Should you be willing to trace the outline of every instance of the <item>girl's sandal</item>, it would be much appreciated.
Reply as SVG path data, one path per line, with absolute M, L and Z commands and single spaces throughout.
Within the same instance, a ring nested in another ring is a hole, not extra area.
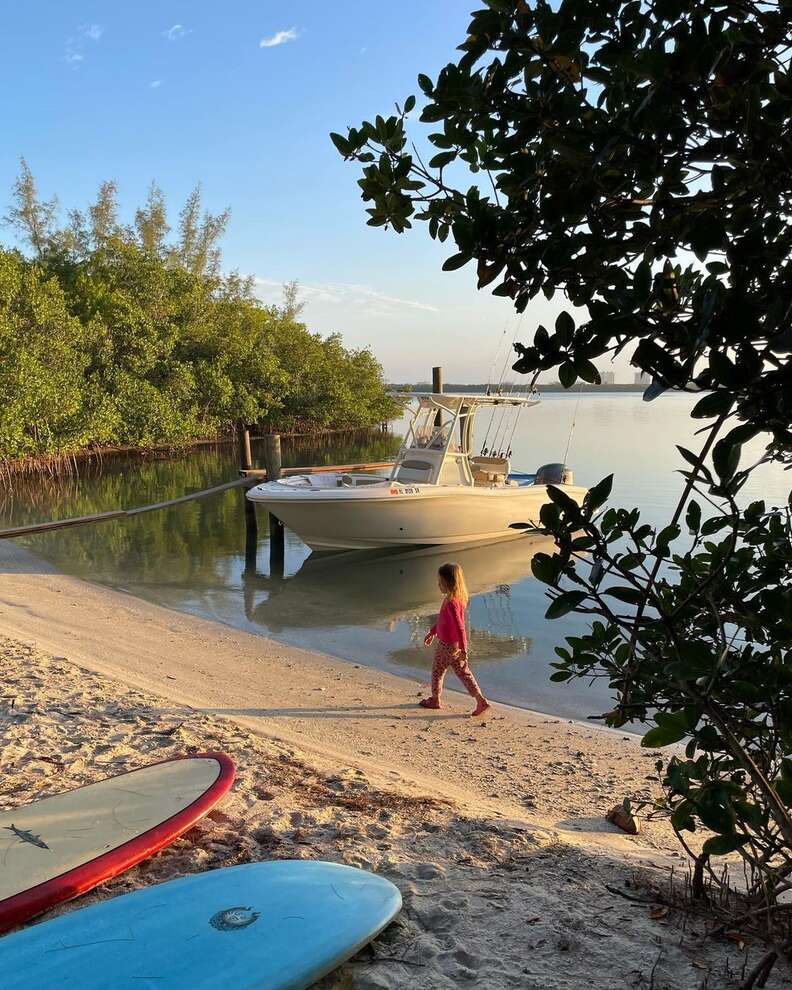
M 430 697 L 422 699 L 419 703 L 421 707 L 429 709 L 439 709 L 442 707 L 438 699 Z

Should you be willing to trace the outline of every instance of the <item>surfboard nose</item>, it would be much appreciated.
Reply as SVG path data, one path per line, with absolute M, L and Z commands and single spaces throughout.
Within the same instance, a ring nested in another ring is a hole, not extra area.
M 223 753 L 209 753 L 193 756 L 172 758 L 45 798 L 0 814 L 0 933 L 9 929 L 62 902 L 76 896 L 117 875 L 169 844 L 190 828 L 219 802 L 234 780 L 235 768 L 231 759 Z
M 38 990 L 45 985 L 84 990 L 166 986 L 170 990 L 215 990 L 220 985 L 242 990 L 304 990 L 360 950 L 394 919 L 402 904 L 400 892 L 391 881 L 351 866 L 315 861 L 279 861 L 243 865 L 197 874 L 149 887 L 102 902 L 0 939 L 0 969 L 5 975 L 4 990 Z

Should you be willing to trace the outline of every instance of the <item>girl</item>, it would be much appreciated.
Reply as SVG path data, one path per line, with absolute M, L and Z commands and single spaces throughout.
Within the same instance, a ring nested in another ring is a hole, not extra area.
M 428 647 L 436 636 L 438 641 L 433 662 L 432 675 L 432 697 L 422 699 L 419 704 L 424 708 L 441 709 L 440 696 L 446 671 L 450 665 L 470 695 L 478 701 L 471 716 L 479 716 L 490 707 L 469 667 L 467 659 L 467 639 L 464 618 L 464 611 L 468 601 L 468 595 L 461 567 L 455 563 L 445 563 L 438 570 L 438 586 L 445 597 L 436 622 L 423 641 Z

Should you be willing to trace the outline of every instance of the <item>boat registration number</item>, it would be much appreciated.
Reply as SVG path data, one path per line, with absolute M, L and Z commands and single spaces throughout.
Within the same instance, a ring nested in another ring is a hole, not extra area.
M 391 495 L 405 495 L 418 494 L 421 490 L 417 487 L 405 487 L 399 488 L 393 487 L 389 490 Z

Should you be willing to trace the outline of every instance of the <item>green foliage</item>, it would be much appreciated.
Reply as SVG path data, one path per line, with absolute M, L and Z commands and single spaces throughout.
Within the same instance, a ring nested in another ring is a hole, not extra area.
M 593 488 L 582 508 L 562 507 L 552 526 L 559 552 L 546 556 L 533 568 L 536 576 L 557 589 L 548 616 L 564 613 L 572 595 L 584 610 L 601 616 L 585 635 L 567 638 L 566 646 L 557 649 L 556 680 L 584 677 L 607 678 L 617 697 L 617 706 L 603 717 L 613 727 L 632 721 L 654 723 L 641 742 L 652 749 L 685 742 L 685 749 L 660 762 L 665 795 L 661 805 L 678 831 L 695 830 L 698 823 L 724 837 L 706 842 L 704 858 L 738 850 L 763 879 L 756 887 L 772 897 L 790 868 L 790 808 L 792 804 L 792 598 L 788 584 L 792 566 L 792 506 L 769 510 L 761 500 L 741 509 L 731 494 L 724 496 L 716 514 L 702 521 L 700 504 L 688 501 L 686 520 L 692 538 L 683 551 L 672 547 L 682 534 L 675 524 L 658 531 L 642 523 L 638 510 L 609 509 L 597 520 Z M 737 471 L 731 483 L 738 488 L 748 473 Z M 562 590 L 570 582 L 575 591 Z
M 642 522 L 639 509 L 606 508 L 611 478 L 592 488 L 581 508 L 552 486 L 540 522 L 556 539 L 558 552 L 535 557 L 533 573 L 553 588 L 548 618 L 574 610 L 594 615 L 589 631 L 558 648 L 555 679 L 607 677 L 617 701 L 607 723 L 647 722 L 646 747 L 686 746 L 657 765 L 666 796 L 660 804 L 679 833 L 702 826 L 714 832 L 697 858 L 693 888 L 700 893 L 708 857 L 736 851 L 743 857 L 766 937 L 773 937 L 773 911 L 792 871 L 792 509 L 740 504 L 739 495 L 755 465 L 744 465 L 743 446 L 758 435 L 765 441 L 764 461 L 792 461 L 792 330 L 792 170 L 790 5 L 735 0 L 701 3 L 564 0 L 488 0 L 474 12 L 459 61 L 418 82 L 425 99 L 420 119 L 433 127 L 427 139 L 439 152 L 426 164 L 407 135 L 406 108 L 332 138 L 341 155 L 362 164 L 361 188 L 371 224 L 406 231 L 414 221 L 426 222 L 431 238 L 456 243 L 446 271 L 476 261 L 478 285 L 512 299 L 519 312 L 537 295 L 565 294 L 578 311 L 559 315 L 553 333 L 540 326 L 529 343 L 517 345 L 516 371 L 534 376 L 554 368 L 564 386 L 597 379 L 593 360 L 624 352 L 653 379 L 646 400 L 668 389 L 705 392 L 692 415 L 707 422 L 701 452 L 682 449 L 684 491 L 670 522 L 658 530 Z M 465 191 L 457 182 L 467 169 L 475 178 Z
M 473 13 L 460 59 L 442 69 L 436 80 L 418 77 L 425 99 L 419 120 L 431 126 L 427 141 L 440 152 L 428 161 L 415 150 L 405 111 L 367 121 L 332 140 L 342 155 L 363 165 L 360 186 L 371 224 L 405 231 L 416 221 L 427 223 L 430 237 L 456 243 L 445 271 L 475 262 L 479 287 L 490 286 L 522 312 L 533 297 L 561 292 L 587 315 L 575 325 L 568 317 L 521 346 L 515 370 L 532 375 L 557 367 L 562 384 L 597 380 L 592 360 L 624 351 L 657 382 L 652 395 L 665 388 L 726 389 L 740 417 L 773 434 L 778 448 L 790 451 L 788 424 L 792 410 L 792 381 L 787 360 L 792 341 L 789 319 L 792 161 L 792 76 L 789 70 L 789 7 L 731 0 L 701 4 L 563 0 L 557 4 L 491 0 Z M 462 186 L 466 169 L 474 184 Z
M 20 173 L 14 184 L 13 193 L 14 202 L 4 219 L 5 223 L 15 228 L 22 233 L 24 238 L 37 255 L 41 255 L 51 244 L 55 229 L 58 207 L 57 198 L 45 202 L 39 198 L 35 180 L 27 162 L 23 157 L 20 161 Z
M 0 252 L 0 460 L 73 451 L 91 445 L 153 446 L 218 435 L 240 421 L 268 428 L 339 428 L 372 426 L 395 415 L 398 407 L 387 395 L 381 367 L 368 351 L 347 351 L 336 336 L 321 338 L 299 321 L 300 306 L 295 283 L 286 288 L 283 306 L 263 306 L 252 294 L 251 284 L 237 275 L 220 276 L 217 242 L 228 219 L 201 213 L 199 190 L 193 191 L 182 213 L 177 244 L 167 244 L 167 216 L 163 194 L 152 184 L 146 205 L 136 212 L 134 230 L 119 223 L 115 183 L 104 183 L 86 215 L 72 210 L 67 227 L 57 229 L 54 203 L 40 203 L 31 172 L 24 162 L 8 218 L 35 253 L 34 261 L 11 249 Z
M 60 443 L 72 448 L 82 446 L 90 437 L 90 414 L 85 401 L 85 374 L 93 330 L 71 315 L 64 293 L 55 278 L 50 278 L 37 266 L 28 264 L 17 252 L 0 252 L 0 429 L 0 450 L 8 457 L 20 457 L 34 449 L 47 450 Z

